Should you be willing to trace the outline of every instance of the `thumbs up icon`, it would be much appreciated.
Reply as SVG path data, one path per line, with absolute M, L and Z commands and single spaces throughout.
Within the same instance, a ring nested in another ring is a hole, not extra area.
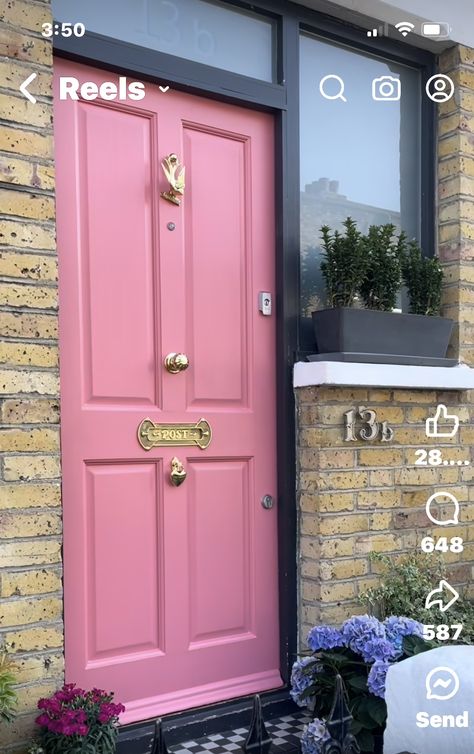
M 440 437 L 451 438 L 455 436 L 459 428 L 459 417 L 456 415 L 449 415 L 445 404 L 438 404 L 434 417 L 426 419 L 426 437 Z M 439 427 L 440 422 L 443 426 Z

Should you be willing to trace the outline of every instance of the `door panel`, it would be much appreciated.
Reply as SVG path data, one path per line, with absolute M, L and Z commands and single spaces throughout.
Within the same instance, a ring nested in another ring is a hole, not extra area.
M 190 348 L 195 366 L 190 379 L 189 407 L 197 408 L 211 403 L 225 407 L 231 403 L 236 407 L 245 405 L 248 393 L 250 339 L 247 315 L 248 311 L 250 275 L 246 216 L 249 215 L 252 199 L 251 190 L 245 191 L 246 175 L 249 169 L 249 139 L 232 132 L 214 131 L 208 132 L 186 127 L 184 131 L 184 147 L 185 163 L 192 164 L 193 168 L 189 183 L 190 200 L 186 202 L 186 234 L 185 243 L 187 323 Z M 218 342 L 218 365 L 215 357 Z
M 90 619 L 88 661 L 93 662 L 134 653 L 148 649 L 159 649 L 160 643 L 159 619 L 162 609 L 162 586 L 161 571 L 158 555 L 163 549 L 162 537 L 163 529 L 159 524 L 162 502 L 157 490 L 156 478 L 159 464 L 96 464 L 86 466 L 88 502 L 86 528 L 89 533 L 89 546 L 86 558 L 87 614 Z M 140 546 L 130 548 L 131 542 Z
M 55 101 L 55 125 L 60 299 L 66 668 L 66 680 L 113 690 L 126 707 L 123 723 L 281 686 L 279 671 L 278 594 L 276 509 L 264 510 L 260 502 L 265 493 L 276 497 L 275 362 L 275 321 L 258 313 L 258 291 L 274 291 L 273 122 L 269 115 L 172 91 L 165 95 L 148 83 L 146 98 L 140 102 Z M 212 441 L 205 451 L 195 446 L 142 448 L 137 439 L 137 427 L 144 418 L 167 423 L 195 423 L 205 417 L 212 429 Z M 168 187 L 159 163 L 169 153 L 177 153 L 186 167 L 186 192 L 179 208 L 159 196 Z M 55 73 L 97 83 L 116 78 L 112 74 L 58 60 Z M 190 367 L 179 374 L 169 374 L 162 363 L 169 352 L 187 353 Z M 176 455 L 183 464 L 188 476 L 179 488 L 170 483 L 171 459 Z
M 195 648 L 197 643 L 211 640 L 215 643 L 226 642 L 254 629 L 251 610 L 254 600 L 253 588 L 252 545 L 249 540 L 252 528 L 249 524 L 249 485 L 248 460 L 201 461 L 191 465 L 192 478 L 189 493 L 190 610 L 191 615 L 190 646 Z
M 155 404 L 155 362 L 153 261 L 155 257 L 152 221 L 153 206 L 148 195 L 152 184 L 151 147 L 154 119 L 109 103 L 79 102 L 77 108 L 77 146 L 80 156 L 78 171 L 81 227 L 77 230 L 82 236 L 82 252 L 80 274 L 84 309 L 81 320 L 88 329 L 83 338 L 85 365 L 85 394 L 90 401 L 133 401 Z M 127 369 L 123 363 L 123 352 L 120 345 L 127 342 Z M 125 171 L 118 155 L 131 155 Z

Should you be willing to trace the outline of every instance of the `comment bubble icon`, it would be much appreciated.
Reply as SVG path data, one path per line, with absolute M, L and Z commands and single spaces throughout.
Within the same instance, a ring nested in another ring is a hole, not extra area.
M 459 523 L 459 503 L 456 497 L 452 494 L 446 491 L 440 491 L 430 496 L 426 503 L 426 513 L 429 519 L 436 525 L 445 526 Z M 448 513 L 446 515 L 446 509 L 448 509 Z

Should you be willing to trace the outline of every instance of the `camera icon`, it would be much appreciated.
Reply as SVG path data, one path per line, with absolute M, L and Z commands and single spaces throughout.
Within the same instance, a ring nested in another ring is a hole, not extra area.
M 390 76 L 381 76 L 381 77 L 373 79 L 372 84 L 372 99 L 376 101 L 396 101 L 400 100 L 401 94 L 401 83 L 398 78 Z

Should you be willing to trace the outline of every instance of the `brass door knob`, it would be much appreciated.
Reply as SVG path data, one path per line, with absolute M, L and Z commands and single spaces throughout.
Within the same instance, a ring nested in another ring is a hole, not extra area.
M 189 365 L 189 359 L 185 354 L 181 353 L 170 353 L 165 357 L 164 362 L 165 367 L 169 373 L 174 374 L 178 373 L 187 369 Z
M 177 457 L 173 457 L 171 461 L 171 469 L 170 478 L 171 484 L 175 486 L 179 486 L 185 481 L 187 474 L 183 466 L 183 465 Z

